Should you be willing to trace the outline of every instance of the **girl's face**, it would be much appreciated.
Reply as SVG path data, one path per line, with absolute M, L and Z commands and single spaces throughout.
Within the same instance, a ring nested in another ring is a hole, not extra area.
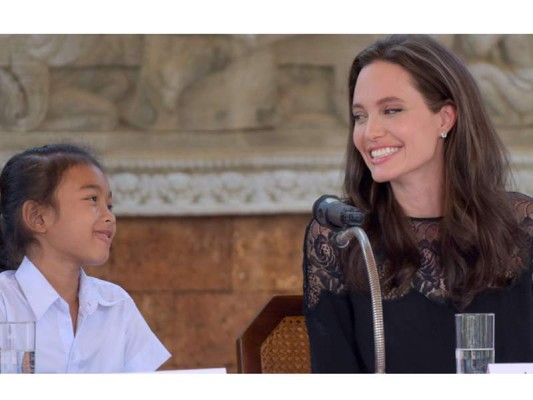
M 64 174 L 55 192 L 56 208 L 50 207 L 45 214 L 48 229 L 42 236 L 40 242 L 44 255 L 66 262 L 78 267 L 93 265 L 100 265 L 106 262 L 109 256 L 111 243 L 116 231 L 116 218 L 111 211 L 112 196 L 107 178 L 100 169 L 93 165 L 81 164 L 69 168 Z
M 389 181 L 393 184 L 408 184 L 412 182 L 424 185 L 441 181 L 443 173 L 443 139 L 440 134 L 451 129 L 455 120 L 455 111 L 452 106 L 445 106 L 437 113 L 432 112 L 426 104 L 420 92 L 416 89 L 408 72 L 398 65 L 382 61 L 376 61 L 363 68 L 358 77 L 354 91 L 353 106 L 354 125 L 353 136 L 354 143 L 372 174 L 373 179 L 377 182 Z

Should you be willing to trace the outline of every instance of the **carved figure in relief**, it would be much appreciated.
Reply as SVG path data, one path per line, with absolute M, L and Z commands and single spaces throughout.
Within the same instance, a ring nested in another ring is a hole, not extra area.
M 275 35 L 259 37 L 252 35 L 5 35 L 0 37 L 0 84 L 4 90 L 0 94 L 0 130 L 37 131 L 111 131 L 127 125 L 144 130 L 215 130 L 256 128 L 272 125 L 275 95 L 274 62 L 268 45 L 279 37 Z
M 133 96 L 124 109 L 123 119 L 137 128 L 155 130 L 217 130 L 247 128 L 254 128 L 270 123 L 265 116 L 272 112 L 274 97 L 274 87 L 273 60 L 268 50 L 261 51 L 264 46 L 274 39 L 260 39 L 252 35 L 146 35 L 144 39 L 144 47 L 141 67 Z
M 488 109 L 495 123 L 501 126 L 525 126 L 533 124 L 533 36 L 529 35 L 458 35 L 458 49 L 462 52 L 469 63 L 469 67 L 479 86 Z
M 98 131 L 115 129 L 119 120 L 118 106 L 131 84 L 128 80 L 125 65 L 131 64 L 131 60 L 124 59 L 123 54 L 139 40 L 138 35 L 7 35 L 0 38 L 1 54 L 5 56 L 0 58 L 0 84 L 3 89 L 0 95 L 0 128 L 4 130 L 24 131 L 37 130 L 60 131 Z M 120 58 L 120 62 L 112 63 Z

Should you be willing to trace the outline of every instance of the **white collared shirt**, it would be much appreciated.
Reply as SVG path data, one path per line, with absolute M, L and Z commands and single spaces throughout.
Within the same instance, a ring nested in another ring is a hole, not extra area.
M 26 256 L 16 271 L 5 271 L 0 274 L 0 321 L 36 321 L 35 373 L 98 373 L 154 371 L 171 356 L 151 330 L 143 318 L 132 299 L 123 289 L 112 283 L 88 276 L 82 270 L 80 274 L 79 309 L 76 334 L 74 335 L 68 304 L 62 299 L 34 264 Z

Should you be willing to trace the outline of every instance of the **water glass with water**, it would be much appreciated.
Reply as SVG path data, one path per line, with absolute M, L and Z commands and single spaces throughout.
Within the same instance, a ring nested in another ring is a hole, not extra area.
M 0 373 L 35 373 L 35 322 L 0 322 Z
M 488 365 L 494 363 L 495 359 L 494 338 L 494 321 L 495 315 L 491 313 L 477 313 L 473 314 L 455 314 L 456 340 L 456 372 L 461 374 L 466 373 L 487 373 Z

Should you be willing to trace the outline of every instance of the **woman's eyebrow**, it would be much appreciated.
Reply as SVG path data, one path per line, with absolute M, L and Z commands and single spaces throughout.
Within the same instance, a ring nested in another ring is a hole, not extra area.
M 381 105 L 392 102 L 402 102 L 404 101 L 400 98 L 395 96 L 388 96 L 381 99 L 376 102 L 376 105 L 380 106 Z M 361 104 L 359 103 L 354 103 L 352 106 L 352 111 L 356 110 L 357 109 L 362 109 L 366 108 Z

